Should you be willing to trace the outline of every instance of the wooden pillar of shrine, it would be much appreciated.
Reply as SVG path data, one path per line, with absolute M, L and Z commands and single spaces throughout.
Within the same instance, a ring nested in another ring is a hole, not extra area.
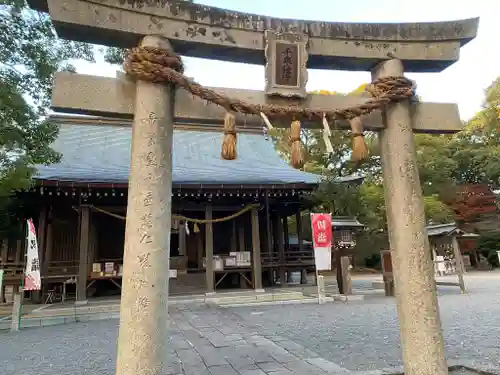
M 15 263 L 20 263 L 22 262 L 23 250 L 23 242 L 25 242 L 25 239 L 18 239 L 16 242 L 15 259 Z M 25 237 L 23 234 L 23 238 Z M 24 230 L 24 227 L 23 228 Z
M 183 257 L 187 255 L 187 248 L 186 243 L 187 245 L 186 230 L 186 223 L 180 221 L 179 224 L 179 229 L 178 233 L 179 239 L 179 257 Z
M 289 234 L 288 220 L 288 216 L 284 216 L 282 225 L 283 225 L 284 246 L 284 263 L 286 266 L 287 262 L 287 258 L 286 254 L 290 251 Z M 286 271 L 286 277 L 284 281 L 285 285 L 289 280 L 290 272 L 287 268 Z
M 269 193 L 266 189 L 265 196 L 265 214 L 266 222 L 265 220 L 266 230 L 265 228 L 266 238 L 267 252 L 268 258 L 271 262 L 274 257 L 273 250 L 273 236 L 272 232 L 271 219 L 269 199 Z M 274 283 L 273 267 L 267 269 L 270 271 L 267 274 L 268 282 L 271 287 Z
M 234 245 L 234 250 L 231 250 L 236 252 L 240 251 L 241 252 L 246 251 L 245 246 L 245 220 L 248 216 L 245 214 L 233 220 L 233 239 L 231 243 L 232 248 Z M 248 288 L 248 284 L 244 277 L 240 277 L 240 288 L 244 289 Z
M 205 254 L 206 272 L 206 293 L 210 294 L 215 292 L 214 277 L 214 272 L 213 249 L 213 223 L 209 222 L 205 224 Z M 212 220 L 213 216 L 212 205 L 208 203 L 205 208 L 205 220 Z
M 19 224 L 21 232 L 20 237 L 16 242 L 15 261 L 17 263 L 24 263 L 24 252 L 26 244 L 27 231 L 26 220 L 23 218 Z
M 303 229 L 302 223 L 302 219 L 300 209 L 298 209 L 298 211 L 296 213 L 296 226 L 298 245 L 299 251 L 303 251 L 303 240 L 302 227 Z
M 37 230 L 37 243 L 39 251 L 39 259 L 41 264 L 43 264 L 44 253 L 45 247 L 45 243 L 47 227 L 48 206 L 43 206 L 39 214 Z
M 77 292 L 77 303 L 85 303 L 87 298 L 87 292 L 86 294 L 88 276 L 89 272 L 88 264 L 90 248 L 90 231 L 91 209 L 89 205 L 82 205 L 79 209 L 80 223 L 79 227 L 80 231 L 79 238 L 79 261 L 77 285 L 76 284 Z
M 230 247 L 230 252 L 236 252 L 237 250 L 237 234 L 236 219 L 233 219 L 232 222 L 232 231 Z
M 262 276 L 261 253 L 260 239 L 259 228 L 259 213 L 258 208 L 253 208 L 251 212 L 251 219 L 252 241 L 252 261 L 253 281 L 254 289 L 260 291 L 262 290 Z
M 195 239 L 196 250 L 197 258 L 197 264 L 198 268 L 202 269 L 203 267 L 203 260 L 204 254 L 203 239 L 202 234 L 200 229 L 200 232 L 194 233 Z
M 0 254 L 0 258 L 3 263 L 7 263 L 8 261 L 8 239 L 5 239 L 1 241 Z
M 98 257 L 98 228 L 96 222 L 91 217 L 89 225 L 89 251 L 87 259 L 87 275 L 91 274 L 93 264 Z
M 245 226 L 244 217 L 246 216 L 241 216 L 239 220 L 238 231 L 238 251 L 245 251 Z
M 298 243 L 299 251 L 301 254 L 304 250 L 303 231 L 302 215 L 301 217 L 300 205 L 296 214 L 297 234 Z M 301 270 L 301 278 L 300 282 L 301 284 L 305 284 L 307 283 L 306 270 L 304 269 L 305 270 Z
M 50 263 L 52 259 L 53 243 L 53 224 L 50 216 L 49 216 L 47 224 L 46 247 L 42 265 L 41 270 L 42 290 L 45 290 L 49 281 L 48 277 L 49 275 L 49 269 Z
M 280 262 L 279 273 L 279 277 L 281 286 L 286 285 L 286 278 L 285 255 L 284 231 L 283 219 L 277 214 L 276 221 L 276 228 L 279 257 Z

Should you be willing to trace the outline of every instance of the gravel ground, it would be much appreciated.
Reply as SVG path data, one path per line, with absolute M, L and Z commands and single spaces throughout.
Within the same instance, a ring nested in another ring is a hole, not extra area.
M 401 365 L 398 323 L 394 299 L 382 298 L 367 298 L 364 302 L 344 304 L 329 304 L 314 307 L 302 305 L 285 308 L 281 307 L 243 308 L 231 309 L 248 325 L 252 325 L 263 334 L 285 336 L 317 353 L 324 358 L 352 370 L 368 370 Z M 457 287 L 439 287 L 439 303 L 444 332 L 446 351 L 449 359 L 464 360 L 475 360 L 500 366 L 500 273 L 466 276 L 467 295 L 460 295 Z
M 368 370 L 400 365 L 399 335 L 394 300 L 390 298 L 370 297 L 363 302 L 342 304 L 338 303 L 323 305 L 297 305 L 222 309 L 198 308 L 176 311 L 172 316 L 178 331 L 171 332 L 174 338 L 181 338 L 172 344 L 172 360 L 181 358 L 187 340 L 207 350 L 211 348 L 210 343 L 218 342 L 220 353 L 230 353 L 230 347 L 223 342 L 230 336 L 241 336 L 241 343 L 253 341 L 266 343 L 268 350 L 285 348 L 301 358 L 318 356 L 350 370 Z M 114 375 L 118 320 L 110 320 L 22 330 L 18 333 L 0 333 L 0 375 Z M 500 365 L 500 274 L 491 274 L 483 276 L 470 276 L 466 278 L 469 294 L 460 296 L 456 288 L 440 288 L 440 306 L 448 358 Z M 196 330 L 206 331 L 204 337 L 193 335 Z M 264 353 L 253 353 L 255 362 Z M 219 369 L 233 370 L 224 363 Z M 208 358 L 216 358 L 207 351 Z M 294 359 L 296 366 L 300 362 Z

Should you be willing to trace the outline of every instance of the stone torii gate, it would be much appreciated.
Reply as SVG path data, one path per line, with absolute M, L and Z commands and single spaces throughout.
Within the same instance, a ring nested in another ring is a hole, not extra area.
M 232 99 L 241 99 L 252 105 L 294 106 L 318 112 L 363 104 L 369 99 L 362 96 L 323 96 L 306 94 L 307 68 L 370 71 L 374 81 L 389 77 L 402 77 L 405 72 L 439 72 L 458 60 L 460 47 L 476 36 L 479 19 L 434 23 L 383 24 L 334 23 L 279 19 L 231 11 L 181 1 L 155 0 L 27 0 L 33 8 L 50 13 L 59 36 L 69 39 L 120 47 L 153 47 L 174 54 L 266 65 L 266 91 L 215 89 Z M 167 326 L 168 276 L 171 205 L 172 134 L 174 121 L 195 121 L 210 124 L 221 123 L 226 110 L 192 97 L 170 83 L 158 84 L 140 80 L 135 82 L 122 78 L 114 79 L 61 73 L 56 76 L 52 107 L 66 112 L 134 118 L 130 182 L 127 214 L 123 285 L 117 364 L 117 375 L 165 374 L 168 339 Z M 364 129 L 379 131 L 390 241 L 394 265 L 405 375 L 445 375 L 447 371 L 433 272 L 425 226 L 422 196 L 416 162 L 413 132 L 448 133 L 459 131 L 462 126 L 455 104 L 414 103 L 405 100 L 385 106 L 383 112 L 363 117 Z M 237 117 L 237 123 L 262 127 L 260 116 Z M 285 75 L 280 57 L 284 52 L 291 62 Z M 321 120 L 303 122 L 304 126 L 322 128 Z M 336 121 L 336 128 L 348 128 L 346 121 Z

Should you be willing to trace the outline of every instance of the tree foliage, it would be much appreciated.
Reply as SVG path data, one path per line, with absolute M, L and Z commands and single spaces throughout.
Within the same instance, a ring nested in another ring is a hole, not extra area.
M 476 220 L 482 216 L 496 213 L 495 197 L 490 191 L 500 189 L 500 76 L 486 89 L 483 107 L 471 120 L 464 124 L 464 130 L 454 135 L 437 135 L 419 134 L 415 135 L 416 154 L 427 220 L 437 223 L 450 221 L 456 219 L 461 222 Z M 368 132 L 366 139 L 370 150 L 370 157 L 362 163 L 350 163 L 350 139 L 349 132 L 333 131 L 332 140 L 334 151 L 333 155 L 326 155 L 325 148 L 320 131 L 303 130 L 303 138 L 306 157 L 305 171 L 322 174 L 324 179 L 316 195 L 317 204 L 319 209 L 330 211 L 337 215 L 356 216 L 372 229 L 384 229 L 386 225 L 384 195 L 377 135 Z M 336 178 L 352 174 L 360 174 L 365 176 L 365 181 L 360 187 L 338 184 Z M 282 130 L 272 134 L 278 150 L 287 158 L 287 144 L 288 130 Z M 314 93 L 328 95 L 343 95 L 332 91 L 322 90 Z M 363 84 L 351 94 L 358 94 L 364 90 Z M 463 191 L 482 190 L 477 194 L 464 194 Z
M 48 15 L 36 12 L 28 8 L 24 0 L 1 0 L 0 5 L 0 212 L 10 212 L 12 192 L 29 187 L 34 170 L 34 165 L 58 162 L 59 156 L 49 145 L 55 140 L 58 130 L 56 126 L 45 120 L 49 106 L 54 73 L 60 70 L 75 70 L 67 61 L 73 59 L 93 60 L 92 46 L 58 39 Z M 8 217 L 0 215 L 0 227 L 8 226 Z
M 477 243 L 477 250 L 487 259 L 489 263 L 495 267 L 499 267 L 499 260 L 497 251 L 500 251 L 500 231 L 495 231 L 486 234 L 478 238 Z
M 0 213 L 6 206 L 12 192 L 29 186 L 35 165 L 56 162 L 60 156 L 51 149 L 50 145 L 57 135 L 57 127 L 45 120 L 49 104 L 53 74 L 59 70 L 75 70 L 68 62 L 73 59 L 93 60 L 93 46 L 58 39 L 48 16 L 29 9 L 24 0 L 0 0 Z M 448 202 L 450 192 L 456 191 L 455 186 L 466 184 L 484 184 L 493 189 L 500 189 L 500 77 L 486 90 L 483 108 L 466 125 L 465 130 L 455 135 L 415 135 L 417 158 L 424 198 L 427 219 L 437 222 L 452 220 L 455 216 L 444 202 Z M 385 229 L 385 204 L 377 134 L 368 132 L 365 137 L 370 151 L 370 157 L 359 164 L 350 161 L 352 139 L 348 131 L 333 130 L 331 140 L 335 152 L 327 155 L 321 132 L 303 129 L 302 133 L 306 162 L 303 169 L 308 172 L 322 174 L 323 180 L 314 200 L 319 209 L 330 211 L 337 215 L 356 216 L 374 230 Z M 289 160 L 289 129 L 274 129 L 270 134 L 277 149 L 284 158 Z M 107 62 L 122 64 L 125 50 L 117 48 L 101 49 Z M 363 175 L 366 179 L 360 186 L 336 183 L 336 178 L 349 175 Z M 344 95 L 333 91 L 321 90 L 316 94 L 327 95 Z M 349 94 L 361 94 L 367 85 L 362 85 Z
M 305 160 L 304 171 L 321 174 L 323 179 L 315 195 L 314 199 L 317 209 L 332 213 L 339 216 L 357 216 L 365 225 L 374 230 L 384 230 L 386 226 L 385 204 L 377 133 L 367 132 L 365 137 L 370 153 L 368 159 L 361 162 L 354 162 L 350 161 L 352 140 L 349 131 L 333 130 L 331 140 L 334 152 L 328 156 L 321 131 L 317 130 L 302 129 L 302 141 L 304 146 Z M 451 157 L 436 157 L 435 150 L 447 151 L 442 146 L 449 142 L 449 137 L 442 136 L 416 135 L 418 163 L 425 193 L 424 200 L 426 217 L 434 222 L 445 222 L 454 219 L 453 211 L 441 200 L 439 193 L 452 183 L 449 176 L 455 165 Z M 278 151 L 286 161 L 290 158 L 288 145 L 289 129 L 273 129 L 270 134 Z M 338 177 L 357 175 L 364 176 L 365 180 L 360 186 L 349 184 L 338 184 Z M 313 93 L 323 95 L 343 95 L 333 91 L 321 90 Z M 362 85 L 349 94 L 358 94 L 362 93 L 366 85 Z

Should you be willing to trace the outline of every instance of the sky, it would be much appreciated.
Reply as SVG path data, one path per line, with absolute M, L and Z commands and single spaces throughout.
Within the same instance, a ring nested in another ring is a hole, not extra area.
M 449 102 L 458 103 L 461 118 L 466 120 L 472 117 L 481 107 L 484 97 L 484 91 L 500 73 L 500 0 L 477 0 L 473 1 L 459 0 L 349 0 L 248 0 L 244 1 L 228 0 L 202 0 L 194 2 L 228 9 L 283 18 L 290 18 L 337 22 L 414 22 L 447 21 L 476 17 L 480 17 L 478 36 L 461 49 L 460 60 L 442 72 L 432 73 L 409 74 L 406 76 L 417 81 L 417 93 L 425 102 Z M 264 67 L 260 66 L 184 57 L 186 68 L 186 75 L 193 78 L 202 85 L 210 86 L 262 90 L 264 86 Z M 321 89 L 346 93 L 356 88 L 363 83 L 370 81 L 370 74 L 366 72 L 349 72 L 341 71 L 309 70 L 309 79 L 307 87 L 309 91 Z M 98 56 L 97 63 L 75 62 L 78 73 L 114 77 L 118 68 L 104 62 L 102 56 Z

